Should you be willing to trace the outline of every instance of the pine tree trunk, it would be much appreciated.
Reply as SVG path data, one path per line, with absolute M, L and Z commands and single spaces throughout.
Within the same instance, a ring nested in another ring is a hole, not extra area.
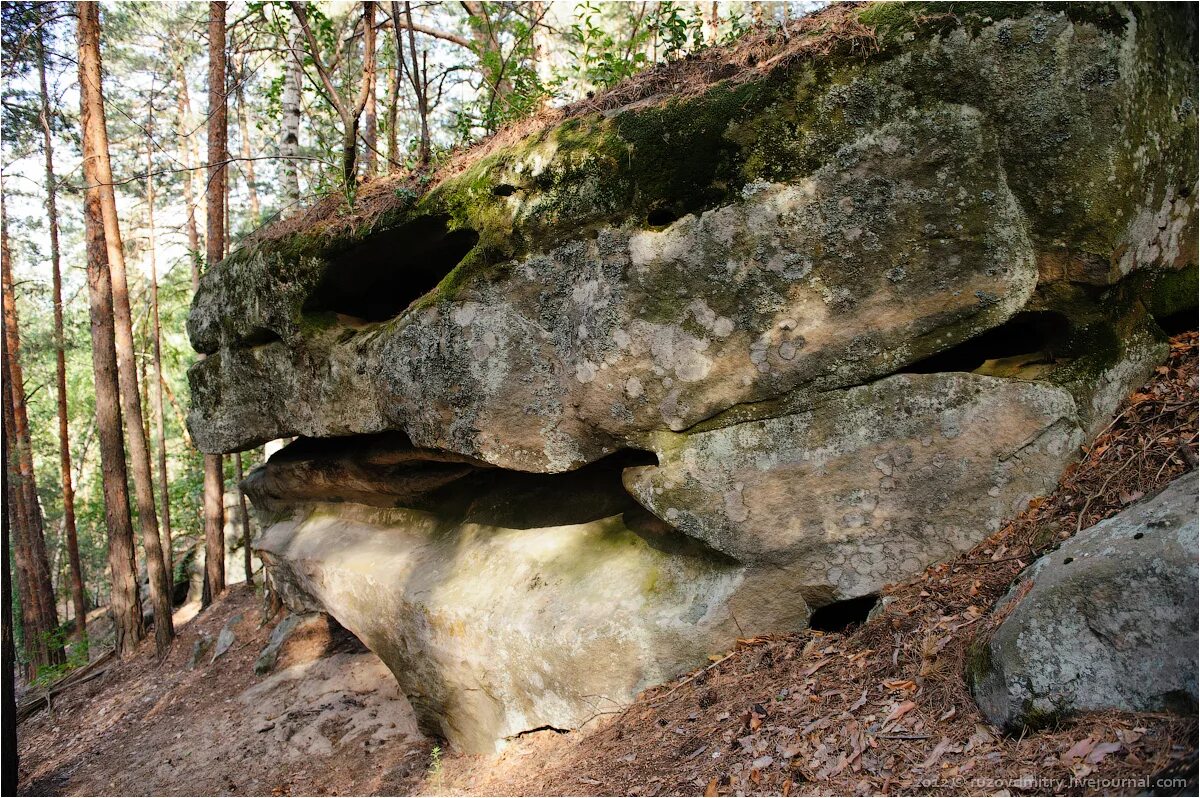
M 245 578 L 247 585 L 253 585 L 253 574 L 251 544 L 251 531 L 246 497 L 242 489 L 242 482 L 244 478 L 243 461 L 242 455 L 239 451 L 235 456 L 236 460 L 236 474 L 243 542 Z
M 294 15 L 289 15 L 289 53 L 285 66 L 282 106 L 281 138 L 279 148 L 283 181 L 284 198 L 292 209 L 300 202 L 299 172 L 297 158 L 299 154 L 299 135 L 301 115 L 302 76 L 298 55 L 302 35 Z
M 364 175 L 368 180 L 377 174 L 378 162 L 377 142 L 378 138 L 376 85 L 377 83 L 376 33 L 375 28 L 375 2 L 364 2 L 363 28 L 364 32 L 364 79 L 368 85 L 364 112 L 365 120 L 364 140 L 366 161 Z
M 3 564 L 0 568 L 0 657 L 3 669 L 2 698 L 3 717 L 2 758 L 0 762 L 0 791 L 5 795 L 17 795 L 19 760 L 16 715 L 16 661 L 14 640 L 12 578 L 10 550 L 12 504 L 7 503 L 9 492 L 9 468 L 8 403 L 4 402 L 4 434 L 0 444 L 2 452 L 0 463 L 0 494 L 7 504 L 0 512 L 0 554 L 3 558 Z M 0 360 L 7 362 L 7 345 L 0 335 L 0 344 L 3 348 Z M 7 368 L 2 377 L 7 378 Z
M 201 248 L 198 230 L 193 169 L 195 162 L 191 156 L 191 147 L 188 135 L 188 127 L 191 116 L 191 107 L 186 72 L 182 60 L 176 64 L 176 77 L 180 87 L 177 96 L 177 137 L 179 149 L 179 156 L 183 165 L 183 190 L 186 213 L 186 224 L 188 239 L 188 247 L 191 264 L 193 291 L 197 290 L 199 286 Z
M 250 132 L 247 118 L 244 87 L 245 77 L 244 57 L 237 66 L 238 82 L 238 110 L 237 117 L 239 129 L 240 147 L 248 195 L 249 208 L 253 224 L 257 225 L 260 219 L 261 207 L 257 188 L 255 168 L 253 159 Z
M 49 228 L 53 291 L 54 335 L 56 362 L 57 405 L 60 451 L 60 460 L 64 515 L 64 528 L 70 572 L 71 596 L 75 614 L 76 640 L 87 651 L 86 610 L 84 599 L 82 568 L 79 553 L 69 439 L 62 290 L 56 181 L 54 169 L 52 134 L 50 123 L 50 107 L 46 74 L 44 43 L 39 32 L 38 52 L 39 85 L 41 104 L 41 122 L 45 163 L 48 224 Z
M 135 350 L 123 244 L 111 172 L 99 58 L 97 74 L 92 82 L 80 86 L 90 96 L 97 118 L 94 128 L 94 169 L 99 192 L 112 289 L 113 314 L 121 409 L 124 418 L 129 457 L 149 582 L 149 591 L 154 611 L 156 646 L 160 657 L 165 655 L 174 636 L 171 600 L 158 524 L 146 423 L 144 419 Z
M 389 69 L 388 102 L 386 121 L 387 131 L 387 154 L 388 162 L 386 172 L 390 173 L 396 171 L 402 162 L 399 150 L 399 139 L 397 131 L 400 76 L 400 69 L 398 65 L 394 65 Z M 398 58 L 402 58 L 402 53 L 398 53 Z
M 14 571 L 18 592 L 17 599 L 21 622 L 20 628 L 16 633 L 16 644 L 27 653 L 26 660 L 30 664 L 38 659 L 36 641 L 40 635 L 37 603 L 31 591 L 33 580 L 30 556 L 22 531 L 25 527 L 25 514 L 23 492 L 14 456 L 11 463 L 11 480 L 9 469 L 5 470 L 6 486 L 3 498 L 5 519 L 10 519 L 13 531 L 12 550 Z M 12 393 L 6 388 L 12 383 L 9 376 L 7 336 L 0 334 L 0 346 L 4 347 L 1 366 L 3 373 L 2 382 L 5 387 L 0 402 L 3 412 L 3 438 L 6 445 L 15 439 Z
M 147 181 L 146 190 L 148 225 L 148 242 L 150 314 L 150 322 L 152 326 L 152 350 L 154 381 L 154 390 L 148 392 L 154 419 L 162 528 L 163 561 L 166 571 L 168 592 L 173 598 L 174 590 L 174 566 L 169 485 L 166 450 L 161 342 L 161 328 L 158 295 L 157 261 L 156 254 L 155 191 L 153 175 L 152 142 L 147 140 Z
M 28 593 L 30 604 L 28 616 L 37 631 L 26 629 L 26 648 L 31 654 L 30 660 L 36 667 L 63 662 L 64 654 L 61 642 L 50 638 L 57 631 L 58 619 L 50 567 L 45 544 L 42 514 L 37 492 L 20 354 L 20 337 L 3 194 L 0 188 L 0 276 L 3 293 L 3 322 L 6 352 L 7 378 L 4 383 L 12 409 L 12 433 L 17 457 L 20 524 L 16 534 L 22 539 L 27 563 Z
M 206 249 L 207 253 L 207 268 L 214 268 L 224 255 L 224 207 L 226 172 L 227 133 L 225 25 L 225 3 L 210 1 L 209 32 L 208 172 Z M 220 454 L 205 454 L 204 461 L 205 595 L 209 602 L 225 591 L 224 484 L 222 458 Z
M 100 175 L 101 149 L 106 140 L 100 89 L 99 4 L 82 3 L 77 6 L 82 138 L 84 155 L 83 168 L 87 189 L 85 199 L 85 223 L 97 426 L 99 431 L 111 574 L 110 611 L 114 621 L 115 647 L 118 657 L 132 654 L 144 635 L 128 494 L 115 337 L 112 289 L 101 197 L 103 192 Z

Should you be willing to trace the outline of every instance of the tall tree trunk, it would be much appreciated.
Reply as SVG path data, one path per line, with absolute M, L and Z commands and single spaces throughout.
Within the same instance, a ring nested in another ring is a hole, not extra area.
M 99 3 L 81 3 L 77 5 L 83 165 L 84 177 L 87 187 L 85 198 L 85 223 L 97 426 L 99 431 L 111 574 L 110 609 L 114 624 L 116 653 L 120 656 L 131 655 L 144 635 L 128 494 L 113 311 L 112 282 L 109 272 L 109 247 L 106 241 L 101 184 L 112 180 L 101 178 L 101 149 L 106 140 L 100 88 Z
M 188 247 L 191 264 L 193 291 L 197 290 L 199 285 L 201 250 L 197 220 L 193 167 L 195 163 L 192 156 L 188 127 L 191 117 L 191 106 L 186 71 L 183 63 L 180 59 L 176 64 L 176 78 L 179 84 L 179 90 L 177 94 L 177 136 L 180 158 L 183 163 L 183 190 L 186 213 L 186 225 L 188 237 Z
M 246 111 L 245 91 L 244 87 L 245 79 L 244 55 L 236 66 L 238 85 L 237 92 L 238 96 L 237 117 L 239 129 L 240 147 L 248 196 L 249 208 L 253 224 L 257 225 L 260 219 L 261 209 L 257 187 L 255 169 L 252 154 L 251 138 Z
M 400 68 L 395 63 L 388 71 L 389 78 L 388 93 L 388 101 L 386 115 L 387 137 L 387 157 L 388 161 L 386 172 L 390 173 L 397 170 L 402 161 L 400 156 L 398 130 L 397 131 L 400 76 Z M 398 53 L 398 58 L 402 58 L 402 53 Z
M 27 653 L 26 662 L 33 663 L 37 658 L 36 642 L 40 634 L 37 602 L 31 591 L 34 580 L 29 551 L 23 532 L 26 526 L 23 489 L 14 457 L 11 463 L 12 473 L 5 469 L 6 486 L 3 498 L 5 518 L 11 520 L 13 532 L 12 547 L 14 574 L 18 589 L 18 608 L 20 612 L 21 627 L 16 636 L 16 644 Z M 7 388 L 10 384 L 7 336 L 0 333 L 0 344 L 3 348 L 3 358 L 0 366 L 3 372 L 2 382 L 5 387 L 0 398 L 3 414 L 3 438 L 6 446 L 15 439 L 12 392 Z
M 37 630 L 26 629 L 26 646 L 31 655 L 30 660 L 36 667 L 63 662 L 64 656 L 61 641 L 50 639 L 58 626 L 57 610 L 44 536 L 42 513 L 37 492 L 20 354 L 20 337 L 3 194 L 0 187 L 0 276 L 3 293 L 3 323 L 7 357 L 7 379 L 5 383 L 13 415 L 12 431 L 17 457 L 21 520 L 17 535 L 23 539 L 28 568 L 30 611 L 28 616 Z
M 140 529 L 145 553 L 150 595 L 154 611 L 156 648 L 160 657 L 165 655 L 174 636 L 171 601 L 159 530 L 145 420 L 143 414 L 135 349 L 124 252 L 109 156 L 100 61 L 96 58 L 97 74 L 81 85 L 81 90 L 89 95 L 98 119 L 92 129 L 95 178 L 98 183 L 112 290 L 113 313 L 121 408 L 124 419 Z
M 19 763 L 15 696 L 16 666 L 13 619 L 12 568 L 10 542 L 10 518 L 14 509 L 9 500 L 9 468 L 10 464 L 8 426 L 8 402 L 4 401 L 4 434 L 0 444 L 2 459 L 0 463 L 0 496 L 4 497 L 6 506 L 0 510 L 0 555 L 4 559 L 0 571 L 0 657 L 3 669 L 2 700 L 3 729 L 0 792 L 6 795 L 17 795 Z M 7 363 L 7 343 L 0 334 L 0 362 Z M 8 374 L 5 367 L 3 377 L 7 381 Z
M 39 87 L 41 104 L 40 119 L 42 129 L 46 179 L 46 206 L 48 217 L 53 290 L 54 335 L 56 362 L 57 403 L 64 526 L 71 582 L 71 596 L 75 614 L 76 643 L 87 651 L 86 610 L 84 599 L 82 567 L 79 554 L 69 438 L 62 289 L 56 183 L 54 168 L 52 132 L 50 123 L 51 113 L 48 92 L 43 34 L 39 30 L 38 53 Z
M 398 24 L 394 26 L 397 43 L 397 56 L 401 69 L 408 73 L 410 83 L 413 88 L 418 113 L 420 128 L 420 138 L 418 160 L 422 167 L 427 166 L 431 156 L 431 139 L 428 118 L 429 111 L 427 86 L 424 73 L 420 66 L 416 46 L 411 3 L 406 0 L 404 6 L 409 42 L 409 56 L 412 66 L 406 66 L 403 57 L 402 35 Z M 399 2 L 392 0 L 393 20 L 399 20 Z
M 150 314 L 150 323 L 152 327 L 152 352 L 154 379 L 154 390 L 148 392 L 154 419 L 162 528 L 163 561 L 166 571 L 168 592 L 172 597 L 174 592 L 173 551 L 169 485 L 166 450 L 161 342 L 161 327 L 159 307 L 156 247 L 155 196 L 152 140 L 147 140 L 147 181 L 146 190 L 148 225 L 148 243 Z
M 297 159 L 299 154 L 299 135 L 301 115 L 302 78 L 299 54 L 300 40 L 303 34 L 294 15 L 288 15 L 289 24 L 288 41 L 290 56 L 286 61 L 283 85 L 281 135 L 279 150 L 282 161 L 283 187 L 284 197 L 290 207 L 294 208 L 300 200 L 299 172 Z
M 368 179 L 377 175 L 378 161 L 377 143 L 378 139 L 377 108 L 377 69 L 375 20 L 376 2 L 364 2 L 363 28 L 364 32 L 364 78 L 367 84 L 366 102 L 364 111 L 365 119 L 364 139 L 366 160 L 364 176 Z
M 206 238 L 207 268 L 214 268 L 224 255 L 224 207 L 226 172 L 227 132 L 225 25 L 225 3 L 209 2 L 208 131 L 208 152 L 207 233 Z M 225 590 L 224 483 L 221 454 L 205 454 L 204 462 L 205 590 L 206 604 L 217 597 Z
M 243 541 L 244 555 L 245 580 L 248 586 L 253 584 L 253 575 L 251 545 L 251 531 L 246 497 L 242 489 L 242 482 L 244 478 L 243 461 L 242 453 L 238 452 L 235 456 L 236 460 L 236 469 L 237 485 Z

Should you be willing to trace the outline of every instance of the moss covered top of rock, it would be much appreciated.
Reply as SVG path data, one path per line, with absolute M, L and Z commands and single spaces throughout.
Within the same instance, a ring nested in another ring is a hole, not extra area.
M 1193 193 L 1196 171 L 1194 9 L 1108 4 L 871 3 L 838 5 L 793 23 L 789 31 L 759 30 L 738 44 L 647 71 L 595 98 L 508 130 L 455 158 L 421 180 L 408 176 L 373 181 L 362 188 L 353 211 L 336 197 L 265 230 L 206 277 L 205 283 L 238 281 L 261 269 L 294 273 L 299 294 L 314 291 L 325 264 L 375 236 L 428 220 L 478 237 L 463 258 L 418 304 L 427 304 L 454 293 L 468 280 L 487 280 L 522 257 L 616 224 L 656 228 L 684 215 L 733 201 L 744 187 L 757 181 L 785 182 L 811 173 L 870 130 L 906 111 L 952 102 L 979 108 L 998 137 L 1009 184 L 1028 216 L 1040 249 L 1054 247 L 1080 257 L 1116 260 L 1140 209 L 1156 209 Z M 216 340 L 193 329 L 193 342 L 200 351 L 215 352 Z M 296 301 L 280 312 L 298 323 Z

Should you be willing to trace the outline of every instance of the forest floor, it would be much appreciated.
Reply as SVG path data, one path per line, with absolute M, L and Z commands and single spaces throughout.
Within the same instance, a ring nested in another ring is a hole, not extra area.
M 59 696 L 51 713 L 44 710 L 20 726 L 22 790 L 28 794 L 465 794 L 483 795 L 968 794 L 1156 794 L 1156 776 L 1179 779 L 1167 794 L 1197 794 L 1197 720 L 1159 714 L 1089 713 L 1051 728 L 1010 737 L 987 725 L 970 696 L 964 674 L 974 644 L 999 623 L 989 612 L 1025 566 L 1069 536 L 1168 484 L 1197 463 L 1197 335 L 1189 332 L 1172 339 L 1170 359 L 1127 402 L 1054 491 L 973 550 L 885 593 L 885 606 L 872 620 L 837 631 L 743 640 L 704 669 L 643 693 L 632 705 L 576 733 L 543 732 L 520 737 L 495 757 L 447 753 L 416 731 L 411 709 L 382 663 L 346 633 L 307 634 L 290 643 L 272 676 L 256 677 L 252 664 L 269 637 L 252 591 L 240 585 L 186 625 L 168 658 L 158 663 L 150 640 L 136 657 Z M 196 640 L 215 639 L 229 623 L 237 640 L 222 658 L 187 668 Z

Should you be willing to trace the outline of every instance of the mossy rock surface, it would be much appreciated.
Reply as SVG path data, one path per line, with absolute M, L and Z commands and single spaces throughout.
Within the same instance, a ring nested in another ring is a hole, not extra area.
M 422 195 L 404 196 L 368 222 L 330 237 L 316 227 L 241 249 L 205 276 L 188 325 L 193 343 L 210 357 L 193 368 L 192 434 L 205 451 L 231 451 L 289 435 L 324 436 L 401 430 L 418 443 L 525 470 L 561 471 L 627 446 L 642 447 L 658 431 L 687 429 L 733 407 L 860 383 L 899 370 L 1000 324 L 1054 285 L 1111 286 L 1133 273 L 1171 273 L 1196 266 L 1195 10 L 1146 5 L 1060 6 L 951 4 L 867 5 L 855 13 L 879 35 L 875 52 L 839 47 L 719 82 L 702 92 L 652 98 L 615 111 L 582 115 L 490 152 Z
M 533 727 L 570 728 L 588 716 L 588 695 L 626 702 L 639 688 L 697 666 L 743 631 L 789 632 L 807 623 L 809 608 L 874 593 L 979 542 L 1042 493 L 1164 355 L 1164 332 L 1196 298 L 1196 8 L 1180 5 L 911 3 L 849 6 L 827 12 L 875 28 L 874 41 L 828 38 L 769 57 L 710 85 L 583 115 L 489 149 L 423 193 L 401 191 L 369 217 L 322 222 L 242 248 L 204 276 L 188 325 L 193 345 L 207 357 L 191 368 L 191 432 L 202 451 L 228 452 L 291 435 L 305 438 L 246 482 L 265 522 L 262 555 L 292 610 L 326 609 L 388 662 L 428 727 L 476 750 Z

